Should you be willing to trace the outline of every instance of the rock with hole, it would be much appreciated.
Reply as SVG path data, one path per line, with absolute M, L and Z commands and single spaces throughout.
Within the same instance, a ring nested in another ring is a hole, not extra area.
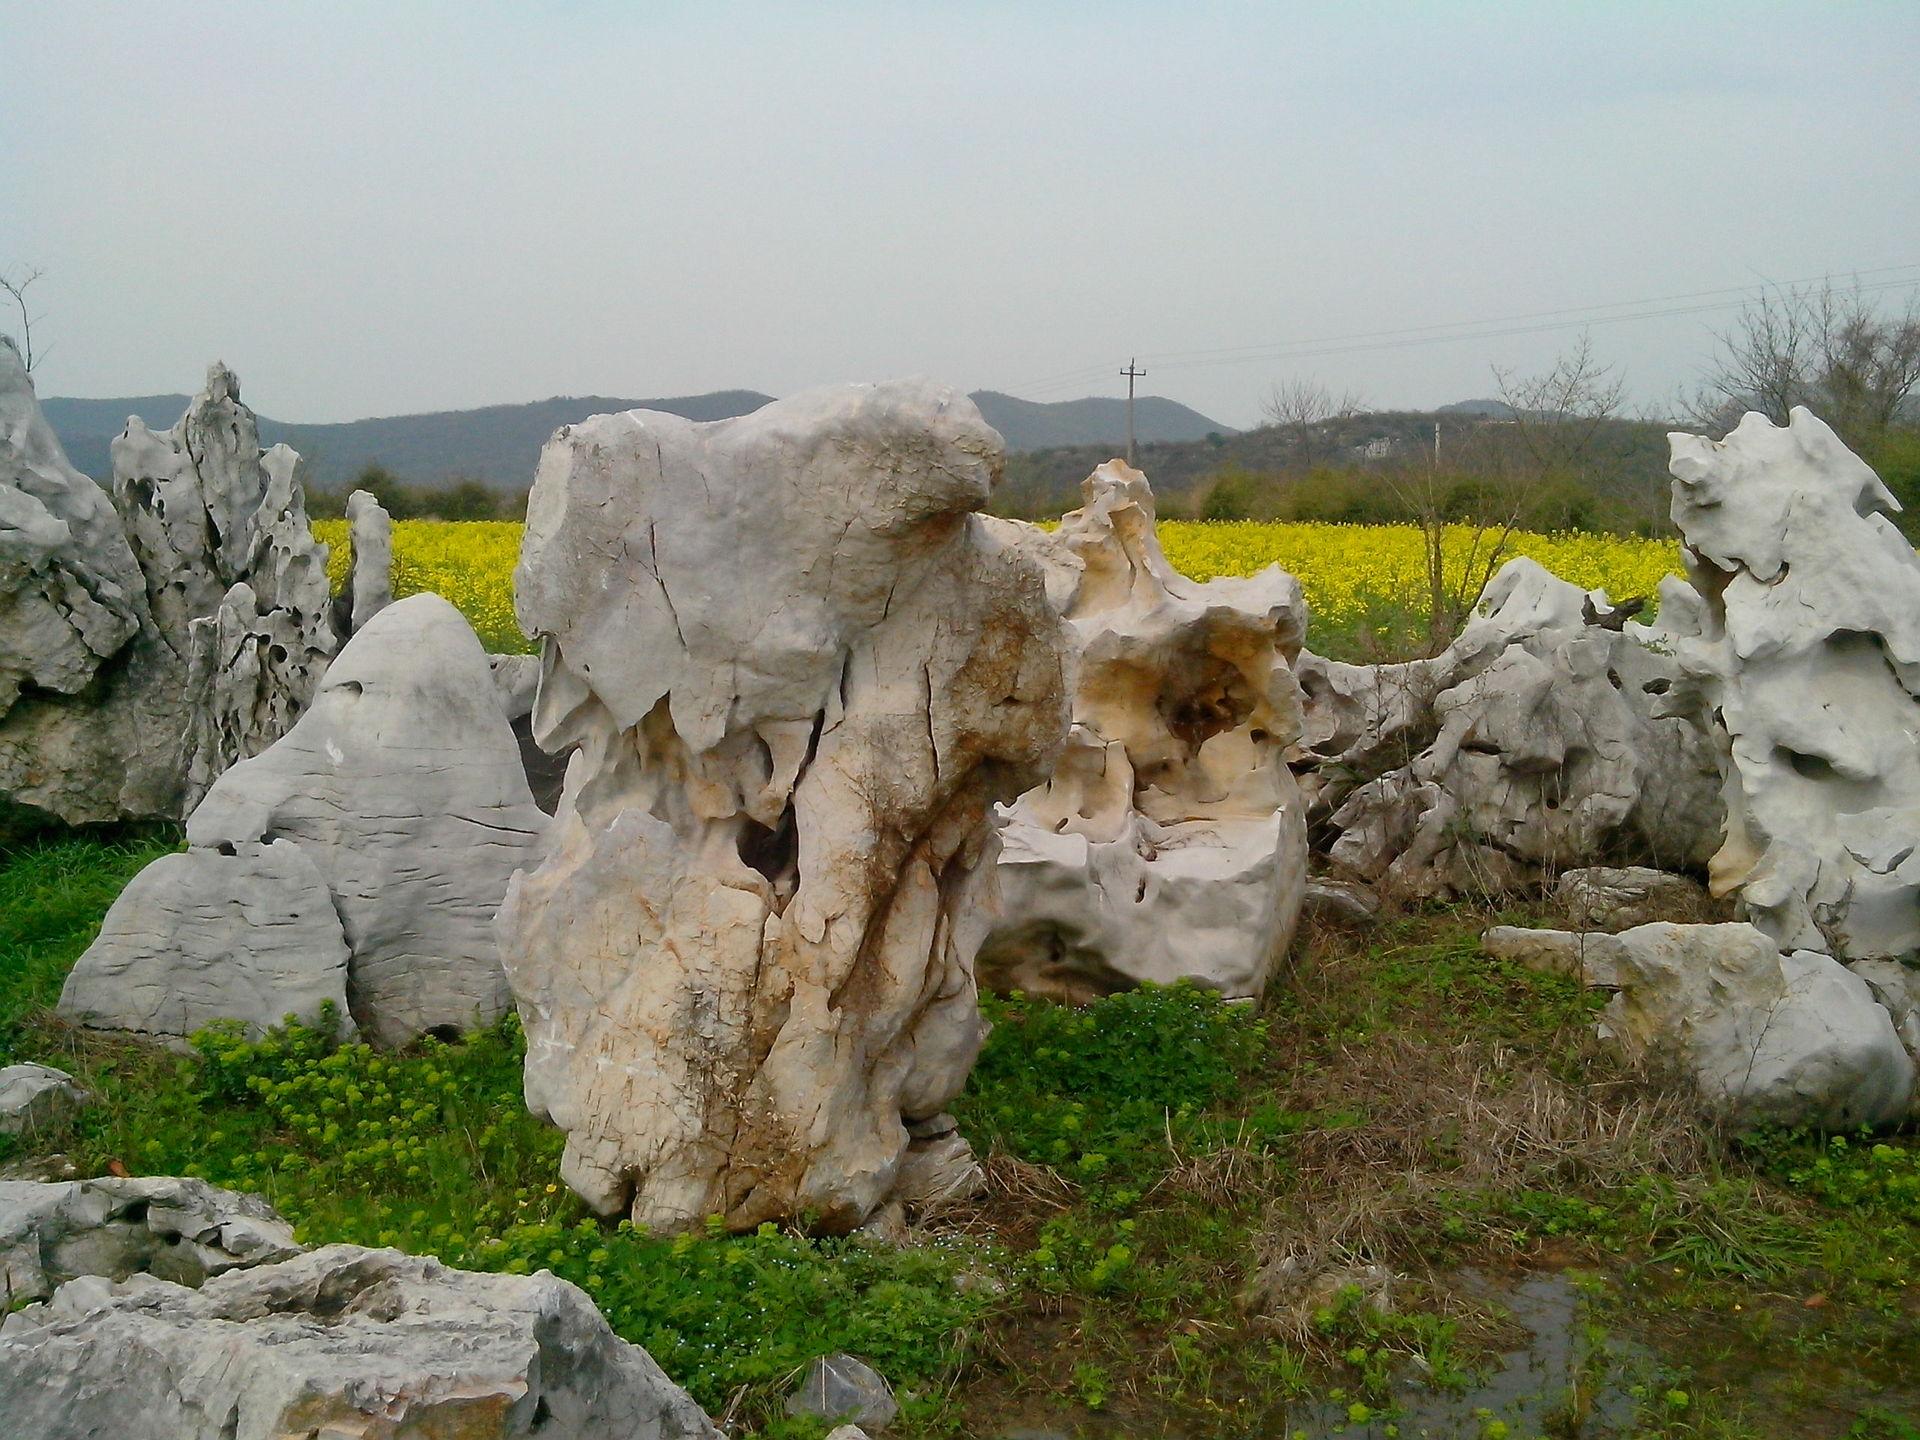
M 824 1230 L 850 1231 L 894 1192 L 909 1142 L 906 1122 L 938 1115 L 961 1089 L 983 1037 L 972 969 L 991 887 L 994 839 L 987 809 L 1045 776 L 1065 734 L 1064 639 L 1036 566 L 977 516 L 1003 466 L 1002 443 L 963 395 L 923 381 L 809 391 L 741 418 L 701 424 L 649 411 L 599 417 L 558 431 L 541 458 L 516 585 L 520 626 L 545 648 L 533 731 L 549 752 L 576 748 L 541 865 L 515 881 L 499 919 L 503 951 L 528 1039 L 526 1098 L 568 1133 L 561 1173 L 595 1209 L 671 1230 L 720 1214 L 735 1229 L 807 1214 Z

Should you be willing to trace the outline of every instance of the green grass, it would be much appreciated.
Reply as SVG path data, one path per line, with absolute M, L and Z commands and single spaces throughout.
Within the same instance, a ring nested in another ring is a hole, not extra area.
M 739 1432 L 791 1438 L 819 1431 L 778 1411 L 791 1377 L 811 1356 L 845 1348 L 880 1367 L 904 1399 L 901 1437 L 988 1434 L 1022 1426 L 1200 1437 L 1292 1432 L 1303 1414 L 1333 1415 L 1352 1437 L 1418 1432 L 1416 1380 L 1437 1396 L 1472 1388 L 1514 1332 L 1499 1308 L 1458 1290 L 1459 1266 L 1498 1276 L 1577 1264 L 1592 1277 L 1589 1352 L 1622 1335 L 1648 1352 L 1631 1382 L 1643 1435 L 1911 1437 L 1912 1356 L 1920 1353 L 1920 1152 L 1912 1136 L 1716 1135 L 1650 1078 L 1626 1073 L 1591 1039 L 1594 995 L 1479 955 L 1475 934 L 1492 916 L 1439 911 L 1305 936 L 1259 1012 L 1184 985 L 1122 993 L 1076 1011 L 1017 996 L 985 1001 L 995 1029 L 956 1111 L 994 1177 L 988 1199 L 895 1248 L 781 1231 L 658 1237 L 588 1216 L 557 1178 L 560 1137 L 523 1109 L 517 1024 L 384 1054 L 292 1026 L 255 1043 L 218 1030 L 197 1037 L 193 1056 L 74 1034 L 45 1013 L 113 895 L 172 835 L 31 840 L 0 859 L 0 1058 L 42 1058 L 78 1073 L 98 1100 L 56 1143 L 86 1172 L 188 1173 L 267 1196 L 309 1240 L 394 1245 L 488 1271 L 549 1269 L 587 1289 L 619 1333 L 641 1344 L 712 1413 L 732 1408 Z M 1352 1291 L 1295 1305 L 1269 1283 L 1285 1256 L 1383 1265 L 1402 1276 L 1385 1310 Z M 1523 1434 L 1515 1415 L 1495 1409 L 1475 1425 Z M 1573 1385 L 1569 1415 L 1592 1397 Z

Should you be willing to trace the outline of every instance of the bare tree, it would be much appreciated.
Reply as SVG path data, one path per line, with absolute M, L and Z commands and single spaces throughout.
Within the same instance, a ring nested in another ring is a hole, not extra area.
M 26 267 L 16 272 L 0 273 L 0 291 L 10 297 L 19 314 L 19 332 L 15 341 L 25 369 L 30 375 L 41 355 L 36 353 L 33 342 L 32 327 L 37 317 L 31 313 L 26 292 L 44 273 L 40 268 Z
M 1320 427 L 1329 421 L 1347 418 L 1362 411 L 1365 402 L 1357 392 L 1345 390 L 1336 393 L 1318 381 L 1303 378 L 1275 383 L 1263 408 L 1269 423 L 1290 433 L 1294 439 L 1302 469 L 1312 469 Z
M 1858 286 L 1843 291 L 1826 282 L 1820 286 L 1765 290 L 1743 310 L 1734 325 L 1720 336 L 1714 365 L 1689 407 L 1690 419 L 1707 427 L 1726 428 L 1744 411 L 1757 410 L 1783 425 L 1795 405 L 1807 405 L 1855 448 L 1873 452 L 1900 419 L 1903 408 L 1920 383 L 1920 299 L 1909 299 L 1904 308 L 1890 313 L 1875 306 Z
M 1508 557 L 1510 544 L 1528 509 L 1551 481 L 1591 485 L 1589 470 L 1599 433 L 1619 412 L 1625 385 L 1612 367 L 1598 364 L 1586 335 L 1542 373 L 1524 377 L 1495 367 L 1500 394 L 1512 418 L 1485 422 L 1471 433 L 1454 467 L 1443 471 L 1436 461 L 1386 473 L 1388 486 L 1422 531 L 1428 611 L 1428 653 L 1439 653 L 1456 635 L 1495 572 Z

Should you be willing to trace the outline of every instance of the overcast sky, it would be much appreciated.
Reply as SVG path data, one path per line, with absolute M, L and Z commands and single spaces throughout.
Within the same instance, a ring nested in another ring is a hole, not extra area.
M 1245 425 L 1276 378 L 1311 374 L 1385 405 L 1427 405 L 1491 392 L 1490 365 L 1539 369 L 1572 337 L 1566 329 L 1306 356 L 1279 353 L 1290 343 L 1636 301 L 1847 271 L 1920 281 L 1920 3 L 1556 4 L 834 3 L 205 4 L 0 0 L 0 265 L 41 265 L 41 394 L 111 395 L 194 389 L 214 356 L 235 367 L 255 408 L 285 420 L 324 420 L 586 393 L 647 397 L 743 386 L 782 394 L 813 383 L 914 373 L 1044 398 L 1122 393 L 1117 368 L 1134 352 L 1151 371 L 1143 387 Z M 1723 311 L 1596 325 L 1592 341 L 1643 401 L 1672 393 L 1708 355 Z

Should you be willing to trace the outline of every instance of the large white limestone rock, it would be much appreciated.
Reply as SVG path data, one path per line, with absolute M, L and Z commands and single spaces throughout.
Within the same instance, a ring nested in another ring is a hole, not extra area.
M 259 1197 L 221 1189 L 191 1177 L 111 1177 L 59 1182 L 0 1181 L 0 1315 L 21 1301 L 48 1298 L 59 1285 L 86 1275 L 119 1282 L 137 1274 L 149 1274 L 185 1285 L 197 1285 L 225 1271 L 284 1260 L 301 1252 L 290 1226 Z
M 1915 1069 L 1890 1016 L 1866 981 L 1825 955 L 1804 951 L 1782 954 L 1771 938 L 1749 924 L 1679 924 L 1657 922 L 1610 934 L 1497 927 L 1484 938 L 1490 953 L 1615 992 L 1599 1023 L 1599 1032 L 1634 1060 L 1677 1069 L 1689 1075 L 1706 1105 L 1739 1121 L 1844 1128 L 1895 1123 L 1906 1114 L 1914 1092 Z
M 352 565 L 349 582 L 350 600 L 349 632 L 358 632 L 382 609 L 393 603 L 392 584 L 393 547 L 390 516 L 372 493 L 357 490 L 348 496 L 346 512 L 350 527 Z
M 384 608 L 342 650 L 303 717 L 272 747 L 224 772 L 188 821 L 189 851 L 154 862 L 123 893 L 66 983 L 60 1013 L 88 1026 L 181 1037 L 216 1018 L 237 1018 L 255 1032 L 291 1013 L 309 1021 L 327 1000 L 376 1044 L 400 1045 L 426 1031 L 455 1031 L 496 1020 L 512 1004 L 491 925 L 513 870 L 531 862 L 545 823 L 528 790 L 516 743 L 496 696 L 486 657 L 465 618 L 438 595 L 421 594 Z
M 516 879 L 499 918 L 504 957 L 528 1038 L 526 1099 L 568 1132 L 562 1174 L 595 1209 L 670 1229 L 719 1213 L 734 1229 L 806 1214 L 825 1230 L 851 1230 L 894 1191 L 915 1121 L 938 1115 L 961 1088 L 983 1037 L 971 963 L 989 915 L 994 840 L 987 811 L 1047 774 L 1066 730 L 1062 632 L 1036 566 L 977 517 L 1002 466 L 1002 444 L 964 395 L 918 381 L 812 390 L 737 419 L 701 424 L 649 411 L 599 417 L 558 431 L 540 460 L 516 584 L 520 626 L 545 645 L 534 731 L 549 751 L 577 745 L 541 867 Z
M 1049 598 L 1067 619 L 1072 643 L 1073 730 L 1053 777 L 1003 812 L 999 875 L 1004 912 L 977 959 L 981 983 L 1077 1002 L 1145 981 L 1196 980 L 1232 998 L 1258 998 L 1293 933 L 1304 894 L 1307 849 L 1304 804 L 1284 756 L 1300 730 L 1300 692 L 1289 665 L 1305 635 L 1306 609 L 1298 582 L 1275 565 L 1251 577 L 1190 582 L 1167 563 L 1157 538 L 1153 497 L 1144 475 L 1117 460 L 1097 468 L 1083 484 L 1083 507 L 1065 517 L 1056 532 L 1003 522 L 1002 529 L 1046 569 Z
M 1641 862 L 1673 870 L 1701 867 L 1718 842 L 1721 819 L 1712 742 L 1691 725 L 1659 713 L 1679 671 L 1653 631 L 1634 624 L 1611 626 L 1608 597 L 1561 581 L 1527 558 L 1515 558 L 1498 571 L 1459 638 L 1438 657 L 1399 665 L 1355 666 L 1302 654 L 1298 668 L 1307 703 L 1302 755 L 1314 768 L 1306 780 L 1320 842 L 1338 867 L 1400 893 L 1426 896 L 1494 893 L 1537 885 L 1557 870 L 1576 866 Z
M 1751 413 L 1720 443 L 1687 434 L 1672 435 L 1673 519 L 1685 537 L 1689 585 L 1672 578 L 1663 585 L 1660 620 L 1685 677 L 1671 704 L 1720 731 L 1727 832 L 1709 872 L 1715 894 L 1736 896 L 1747 916 L 1786 949 L 1818 950 L 1846 960 L 1920 957 L 1920 560 L 1887 516 L 1899 507 L 1877 477 L 1816 416 L 1796 407 L 1786 428 Z
M 326 551 L 309 533 L 292 450 L 260 450 L 255 416 L 241 402 L 233 375 L 217 363 L 178 425 L 158 434 L 136 418 L 113 444 L 113 502 L 65 463 L 11 347 L 0 347 L 0 749 L 0 795 L 79 824 L 141 815 L 180 818 L 222 768 L 275 740 L 303 707 L 336 644 L 327 616 Z
M 513 1440 L 719 1440 L 720 1432 L 643 1350 L 616 1337 L 582 1290 L 543 1271 L 531 1276 L 479 1274 L 393 1251 L 334 1245 L 274 1264 L 218 1275 L 196 1290 L 143 1275 L 124 1285 L 78 1280 L 0 1325 L 0 1410 L 12 1440 L 77 1440 L 104 1435 L 164 1436 L 171 1440 L 281 1440 L 285 1437 Z

